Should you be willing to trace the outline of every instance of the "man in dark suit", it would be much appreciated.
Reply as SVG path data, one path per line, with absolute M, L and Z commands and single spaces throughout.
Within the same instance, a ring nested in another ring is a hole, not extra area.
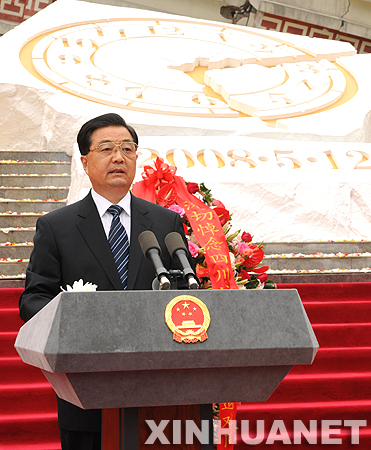
M 20 299 L 20 316 L 26 322 L 68 285 L 72 285 L 77 279 L 96 284 L 101 291 L 127 289 L 151 290 L 155 273 L 151 262 L 144 257 L 137 239 L 142 231 L 152 230 L 156 236 L 162 249 L 162 258 L 165 268 L 179 268 L 172 260 L 164 244 L 164 239 L 167 234 L 174 231 L 180 233 L 185 241 L 183 228 L 179 214 L 133 196 L 129 191 L 135 175 L 136 167 L 138 138 L 135 130 L 118 115 L 110 113 L 91 120 L 82 126 L 77 138 L 83 166 L 92 184 L 92 191 L 82 200 L 38 218 L 34 240 L 34 247 L 26 273 L 26 287 Z M 101 410 L 83 410 L 65 401 L 58 398 L 58 415 L 63 450 L 100 450 Z M 107 210 L 112 205 L 118 205 L 122 208 L 119 219 L 124 228 L 125 241 L 129 244 L 128 256 L 122 264 L 125 266 L 124 272 L 116 267 L 116 257 L 111 250 L 111 235 L 114 216 Z

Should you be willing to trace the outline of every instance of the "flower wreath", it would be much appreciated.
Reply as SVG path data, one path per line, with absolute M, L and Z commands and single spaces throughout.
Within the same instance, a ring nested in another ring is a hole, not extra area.
M 213 198 L 211 190 L 207 189 L 204 183 L 186 182 L 180 177 L 176 176 L 176 167 L 170 166 L 161 158 L 157 157 L 153 166 L 146 165 L 142 174 L 143 181 L 134 184 L 133 189 L 134 194 L 180 214 L 188 244 L 189 250 L 195 262 L 196 272 L 203 289 L 212 288 L 212 275 L 211 271 L 215 272 L 215 267 L 219 267 L 218 263 L 210 268 L 210 261 L 207 257 L 212 248 L 200 244 L 195 232 L 194 225 L 190 220 L 190 213 L 183 207 L 192 203 L 202 202 L 205 208 L 199 207 L 204 217 L 213 215 L 219 218 L 220 224 L 225 242 L 230 266 L 233 272 L 232 276 L 236 286 L 248 289 L 271 289 L 276 287 L 275 283 L 268 279 L 267 271 L 270 267 L 261 265 L 264 256 L 263 243 L 254 244 L 252 235 L 248 232 L 232 231 L 232 214 L 227 210 L 222 202 Z M 182 200 L 178 193 L 182 192 Z

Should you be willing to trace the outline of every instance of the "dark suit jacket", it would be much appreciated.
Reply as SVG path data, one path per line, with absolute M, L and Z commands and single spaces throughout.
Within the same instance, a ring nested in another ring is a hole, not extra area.
M 26 284 L 19 303 L 21 318 L 26 322 L 59 293 L 62 289 L 80 279 L 98 285 L 97 290 L 103 291 L 112 290 L 121 290 L 122 286 L 101 220 L 90 193 L 82 200 L 38 218 L 34 240 L 34 247 L 26 273 Z M 164 243 L 165 236 L 174 230 L 185 237 L 179 214 L 133 196 L 131 202 L 131 229 L 128 283 L 128 290 L 151 290 L 155 273 L 150 261 L 144 257 L 138 241 L 139 234 L 147 229 L 153 231 L 162 249 L 162 258 L 165 268 L 180 268 L 171 258 Z M 65 429 L 87 431 L 100 431 L 100 410 L 85 411 L 58 398 L 59 426 Z

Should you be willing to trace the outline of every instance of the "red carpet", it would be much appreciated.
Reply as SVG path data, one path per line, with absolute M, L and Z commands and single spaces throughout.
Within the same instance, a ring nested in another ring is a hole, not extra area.
M 247 443 L 242 441 L 240 424 L 236 450 L 248 447 L 261 448 L 265 446 L 274 449 L 282 448 L 291 444 L 301 448 L 357 448 L 361 450 L 371 449 L 371 283 L 310 284 L 281 285 L 280 288 L 297 288 L 318 340 L 320 347 L 314 362 L 311 366 L 298 366 L 293 368 L 266 403 L 243 403 L 238 410 L 237 421 L 249 419 L 250 430 L 243 429 L 242 433 Z M 367 426 L 359 427 L 359 445 L 351 444 L 350 421 L 367 421 Z M 248 441 L 248 437 L 255 439 L 259 419 L 264 422 L 265 435 L 260 435 L 254 445 Z M 307 439 L 301 435 L 297 421 L 301 421 L 307 429 L 313 429 L 312 438 Z M 334 434 L 330 434 L 326 444 L 326 431 L 321 432 L 321 426 L 325 425 L 323 421 L 331 421 L 330 428 Z M 270 433 L 271 441 L 266 443 Z
M 19 318 L 18 301 L 22 289 L 0 289 L 0 413 L 0 450 L 55 450 L 60 449 L 59 436 L 59 429 L 57 425 L 56 400 L 54 392 L 44 376 L 39 369 L 23 364 L 14 348 L 14 343 L 17 332 L 24 322 Z
M 371 283 L 313 284 L 281 285 L 280 288 L 297 288 L 320 344 L 320 349 L 312 366 L 296 366 L 289 374 L 266 403 L 243 403 L 238 410 L 237 421 L 249 420 L 249 430 L 242 429 L 244 439 L 256 437 L 255 428 L 264 422 L 265 436 L 259 437 L 254 444 L 242 442 L 240 426 L 236 450 L 249 447 L 258 448 L 266 445 L 270 448 L 277 449 L 289 444 L 302 448 L 333 448 L 366 450 L 371 449 Z M 21 362 L 13 346 L 17 331 L 22 324 L 18 314 L 18 299 L 22 289 L 0 289 L 0 446 L 0 450 L 60 450 L 55 394 L 40 371 Z M 345 421 L 367 421 L 367 427 L 360 427 L 359 445 L 351 444 L 350 425 L 344 426 Z M 341 440 L 340 445 L 334 442 L 321 444 L 321 426 L 325 420 L 331 421 L 330 426 L 333 433 L 328 438 Z M 306 428 L 313 430 L 308 444 L 294 421 L 301 421 Z M 272 444 L 265 444 L 269 436 Z M 271 427 L 275 423 L 276 431 Z

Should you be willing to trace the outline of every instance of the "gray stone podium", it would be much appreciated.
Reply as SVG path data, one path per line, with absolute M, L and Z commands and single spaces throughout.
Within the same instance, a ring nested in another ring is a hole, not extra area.
M 20 329 L 15 346 L 23 361 L 41 369 L 59 397 L 85 409 L 205 404 L 209 403 L 266 401 L 293 366 L 299 364 L 311 364 L 318 349 L 318 344 L 296 289 L 282 290 L 228 290 L 167 291 L 62 292 Z M 191 295 L 201 300 L 208 308 L 210 315 L 210 325 L 207 331 L 208 339 L 203 342 L 192 343 L 176 342 L 164 319 L 165 308 L 172 299 L 181 295 Z
M 62 292 L 20 329 L 15 346 L 23 361 L 41 369 L 59 397 L 85 409 L 243 401 L 265 401 L 295 364 L 311 364 L 318 349 L 318 344 L 296 289 L 284 290 L 252 290 L 146 291 L 72 292 Z M 165 306 L 176 296 L 191 294 L 205 302 L 211 317 L 207 341 L 188 344 L 175 342 L 164 318 Z

